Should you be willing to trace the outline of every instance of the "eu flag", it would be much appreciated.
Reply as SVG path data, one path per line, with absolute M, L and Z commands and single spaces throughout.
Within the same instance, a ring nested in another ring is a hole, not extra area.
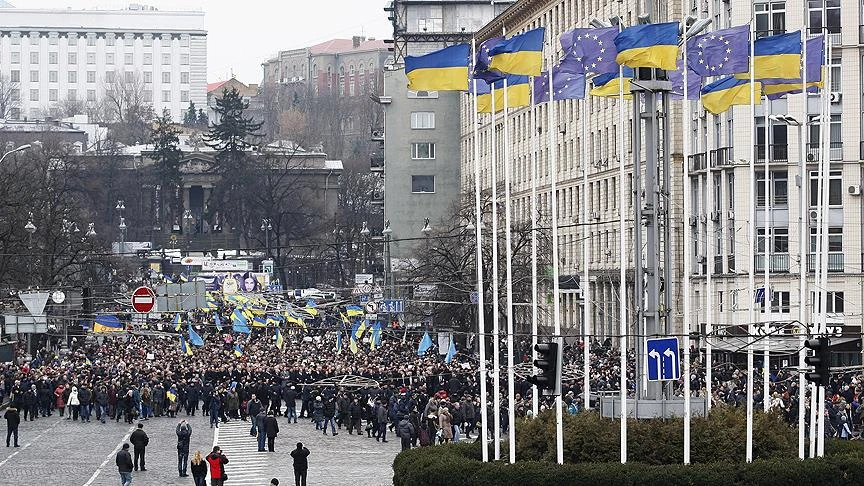
M 567 55 L 572 55 L 576 62 L 583 66 L 582 71 L 587 74 L 600 74 L 618 71 L 618 65 L 616 61 L 617 51 L 614 40 L 620 31 L 615 27 L 607 28 L 576 28 L 562 34 L 560 38 L 561 45 Z
M 637 25 L 623 30 L 616 36 L 614 41 L 618 52 L 616 60 L 619 64 L 634 68 L 657 68 L 667 70 L 675 70 L 678 56 L 679 22 L 674 22 Z
M 686 93 L 686 100 L 698 100 L 700 96 L 701 82 L 701 76 L 690 68 L 689 63 L 687 66 L 688 71 L 687 76 L 687 86 L 685 91 L 684 80 L 684 68 L 685 64 L 683 59 L 677 60 L 677 69 L 673 71 L 667 71 L 668 80 L 672 83 L 672 91 L 669 98 L 676 99 L 683 99 Z
M 493 37 L 481 43 L 477 48 L 472 76 L 473 78 L 482 80 L 491 83 L 503 78 L 503 74 L 497 71 L 490 70 L 489 65 L 491 61 L 490 56 L 490 49 L 504 41 L 504 37 Z
M 538 76 L 542 68 L 542 54 L 545 32 L 545 28 L 540 27 L 510 38 L 490 49 L 490 59 L 489 68 L 507 74 L 530 76 Z
M 552 72 L 553 90 L 553 98 L 555 101 L 568 99 L 584 99 L 585 95 L 585 75 L 580 73 L 573 73 L 565 71 L 561 71 L 559 67 L 555 67 Z M 549 77 L 548 72 L 544 71 L 541 76 L 533 78 L 533 92 L 535 104 L 549 102 Z
M 468 62 L 470 55 L 468 44 L 458 44 L 421 56 L 405 56 L 405 72 L 408 79 L 408 89 L 419 91 L 464 91 L 468 89 Z
M 745 73 L 749 71 L 750 46 L 749 41 L 749 24 L 720 30 L 693 37 L 687 41 L 687 54 L 689 67 L 700 76 L 705 77 L 741 73 Z

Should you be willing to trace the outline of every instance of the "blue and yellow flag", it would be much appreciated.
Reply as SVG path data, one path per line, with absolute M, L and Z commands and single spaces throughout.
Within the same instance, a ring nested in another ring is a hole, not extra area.
M 806 78 L 808 92 L 818 92 L 820 88 L 824 87 L 824 77 L 823 72 L 824 60 L 824 44 L 825 34 L 809 39 L 805 42 L 806 60 L 806 65 L 803 74 Z M 791 94 L 800 93 L 802 88 L 803 80 L 799 79 L 792 80 L 788 79 L 778 80 L 762 79 L 763 93 L 771 100 L 780 98 L 787 94 Z
M 184 273 L 180 273 L 179 278 L 179 279 L 181 283 L 185 283 L 189 281 L 189 279 L 188 275 Z
M 174 329 L 177 332 L 179 332 L 181 328 L 183 320 L 181 315 L 180 313 L 176 313 L 173 319 Z
M 204 311 L 214 310 L 218 308 L 218 305 L 215 299 L 210 292 L 205 292 L 205 306 Z
M 545 28 L 540 27 L 510 38 L 499 43 L 489 50 L 489 69 L 508 74 L 531 76 L 539 76 L 541 72 L 543 63 L 542 54 L 545 35 Z
M 237 357 L 241 357 L 245 354 L 239 344 L 236 344 L 233 351 L 235 356 Z
M 191 344 L 200 347 L 205 345 L 204 341 L 201 336 L 196 333 L 191 324 L 188 325 L 189 341 Z
M 679 51 L 679 22 L 674 22 L 637 25 L 622 30 L 615 38 L 614 42 L 618 52 L 616 59 L 617 63 L 632 68 L 657 68 L 667 70 L 675 70 Z
M 287 323 L 291 323 L 295 324 L 304 329 L 307 327 L 304 320 L 298 315 L 288 310 L 284 315 L 285 320 Z
M 801 79 L 801 55 L 802 47 L 800 30 L 790 33 L 780 34 L 761 38 L 756 40 L 753 46 L 754 56 L 753 63 L 755 70 L 754 78 L 758 80 L 763 79 Z M 736 74 L 737 79 L 750 79 L 750 73 Z
M 267 322 L 265 317 L 263 316 L 255 316 L 252 323 L 253 327 L 265 327 L 267 326 Z
M 341 354 L 343 345 L 342 344 L 342 331 L 340 328 L 338 331 L 337 329 L 336 344 L 336 354 Z
M 317 303 L 313 300 L 308 300 L 304 309 L 307 313 L 314 317 L 318 315 L 319 311 L 317 307 Z
M 504 78 L 492 84 L 494 89 L 485 95 L 478 95 L 478 112 L 483 113 L 491 113 L 492 107 L 492 97 L 494 93 L 494 107 L 496 112 L 503 111 L 505 104 L 505 98 L 506 96 L 507 108 L 516 108 L 530 105 L 531 91 L 530 79 L 528 76 L 516 75 L 508 75 Z
M 341 312 L 339 313 L 341 321 L 346 324 L 350 323 L 349 322 L 348 317 L 343 313 Z
M 90 357 L 85 357 L 85 365 L 90 366 L 93 364 L 89 358 Z
M 353 333 L 355 337 L 357 340 L 361 339 L 361 338 L 367 327 L 367 321 L 363 320 L 364 321 L 360 321 Z
M 223 329 L 221 318 L 218 312 L 214 314 L 214 323 L 217 330 L 221 332 Z
M 408 89 L 418 91 L 464 91 L 468 89 L 468 69 L 470 49 L 467 44 L 458 44 L 421 56 L 405 56 L 405 72 L 408 79 Z
M 120 320 L 116 316 L 110 315 L 100 315 L 95 318 L 93 325 L 93 333 L 117 332 L 124 331 L 124 327 Z
M 370 349 L 374 350 L 378 347 L 380 347 L 381 341 L 381 324 L 379 320 L 372 326 L 372 335 L 370 339 Z
M 704 87 L 701 92 L 701 97 L 704 108 L 712 114 L 717 114 L 725 112 L 732 106 L 749 104 L 751 99 L 751 86 L 749 80 L 738 79 L 732 75 L 711 83 Z M 756 82 L 754 88 L 754 103 L 758 105 L 761 100 L 761 91 L 762 87 L 760 82 Z
M 349 344 L 349 349 L 353 354 L 357 354 L 358 350 L 358 345 L 356 340 L 352 334 Z
M 246 317 L 239 309 L 235 309 L 231 316 L 233 331 L 248 334 L 252 333 L 248 326 L 248 321 Z
M 277 348 L 281 350 L 284 344 L 284 339 L 280 332 L 279 328 L 276 328 L 275 338 L 275 343 Z
M 174 402 L 178 399 L 177 398 L 176 392 L 174 388 L 170 388 L 166 393 L 166 397 L 169 401 Z
M 589 92 L 590 96 L 605 97 L 618 97 L 620 88 L 619 77 L 619 72 L 597 75 L 591 80 L 593 87 Z M 631 82 L 633 78 L 633 69 L 625 67 L 623 70 L 624 77 L 623 92 L 626 99 L 632 98 L 631 91 Z
M 186 354 L 184 355 L 190 356 L 193 354 L 191 348 L 184 338 L 182 334 L 180 336 L 180 349 L 181 353 Z
M 348 305 L 346 308 L 346 312 L 348 317 L 352 317 L 356 316 L 363 315 L 363 310 L 361 307 L 354 305 Z

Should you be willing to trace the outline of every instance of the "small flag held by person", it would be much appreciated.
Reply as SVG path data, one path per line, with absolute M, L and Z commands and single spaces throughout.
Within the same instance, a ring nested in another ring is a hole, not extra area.
M 424 333 L 423 337 L 418 346 L 417 353 L 418 357 L 424 355 L 433 345 L 432 339 L 429 335 L 428 331 Z

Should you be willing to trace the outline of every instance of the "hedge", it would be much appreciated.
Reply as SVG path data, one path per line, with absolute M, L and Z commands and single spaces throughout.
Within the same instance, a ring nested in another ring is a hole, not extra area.
M 606 484 L 639 485 L 644 484 L 697 485 L 720 484 L 729 485 L 844 484 L 861 483 L 864 478 L 864 444 L 856 441 L 829 441 L 826 445 L 826 458 L 803 461 L 797 460 L 797 434 L 777 415 L 757 413 L 754 422 L 754 454 L 757 460 L 750 464 L 744 463 L 744 431 L 743 412 L 731 409 L 716 409 L 708 418 L 692 420 L 692 465 L 683 466 L 683 441 L 681 420 L 632 421 L 628 426 L 628 464 L 619 464 L 619 422 L 600 418 L 597 414 L 586 413 L 565 417 L 565 465 L 554 464 L 554 417 L 550 412 L 532 420 L 520 421 L 517 428 L 517 463 L 512 465 L 502 462 L 481 463 L 481 445 L 476 442 L 427 447 L 402 452 L 394 459 L 394 486 L 479 486 L 488 484 L 522 486 L 560 484 Z M 506 459 L 506 442 L 501 449 Z

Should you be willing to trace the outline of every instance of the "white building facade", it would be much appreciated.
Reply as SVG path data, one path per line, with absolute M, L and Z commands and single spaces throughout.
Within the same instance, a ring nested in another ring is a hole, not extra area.
M 203 12 L 178 12 L 147 9 L 110 10 L 39 10 L 5 8 L 0 11 L 0 79 L 9 91 L 11 102 L 2 116 L 10 118 L 38 118 L 63 114 L 61 107 L 66 103 L 92 105 L 104 99 L 107 87 L 120 83 L 137 86 L 144 103 L 151 104 L 156 115 L 167 109 L 175 120 L 182 120 L 183 111 L 193 102 L 201 108 L 206 104 L 206 41 L 205 16 Z

